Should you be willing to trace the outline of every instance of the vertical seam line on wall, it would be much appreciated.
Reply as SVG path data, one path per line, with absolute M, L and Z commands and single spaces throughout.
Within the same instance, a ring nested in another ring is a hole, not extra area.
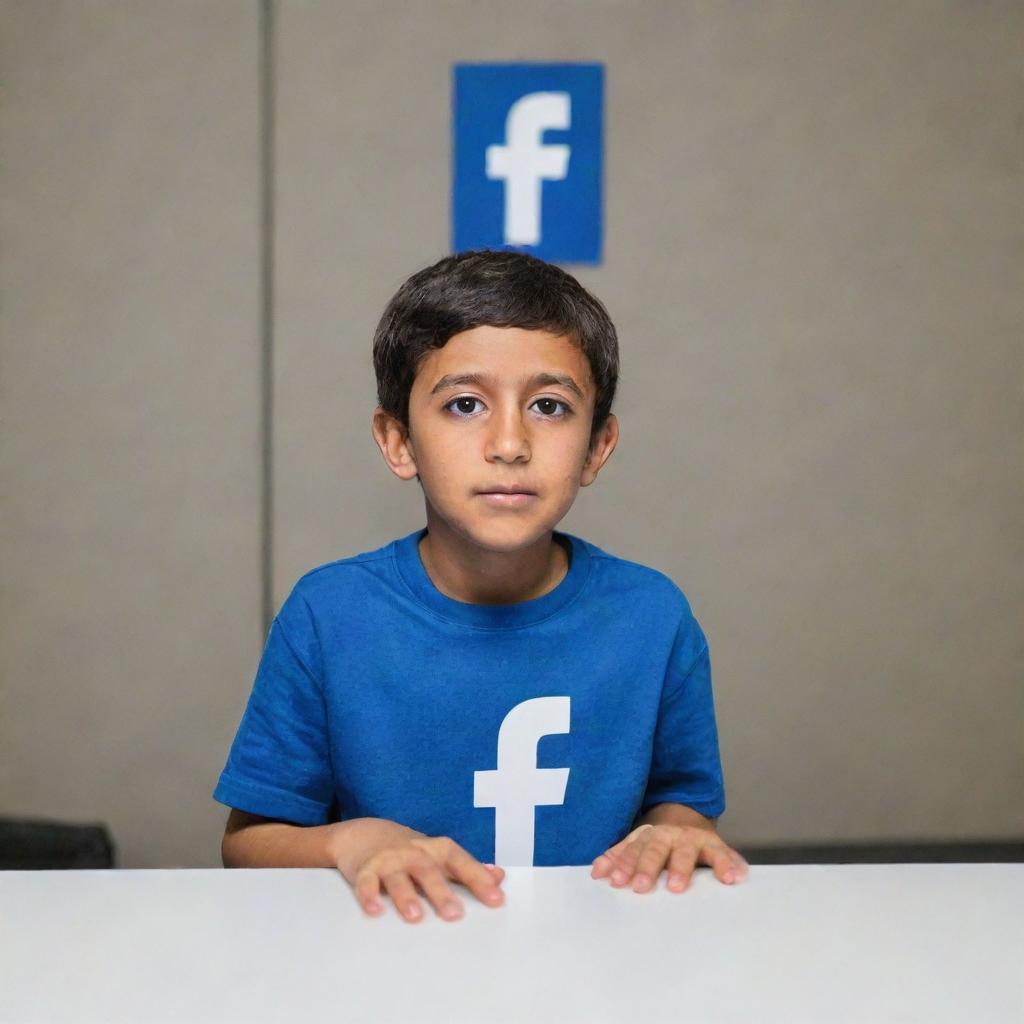
M 275 92 L 274 39 L 274 0 L 260 0 L 259 11 L 260 227 L 260 335 L 261 357 L 261 501 L 260 524 L 261 550 L 261 648 L 264 642 L 273 617 L 273 543 L 274 485 L 273 445 L 274 389 L 274 134 Z

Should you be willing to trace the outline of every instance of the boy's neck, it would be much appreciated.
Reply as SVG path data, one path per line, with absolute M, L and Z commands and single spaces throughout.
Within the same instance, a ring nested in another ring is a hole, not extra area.
M 419 555 L 430 580 L 441 593 L 455 600 L 475 604 L 512 604 L 538 598 L 554 589 L 564 578 L 568 570 L 568 556 L 562 546 L 554 541 L 552 532 L 528 549 L 505 553 L 469 547 L 441 528 L 428 526 L 428 531 L 419 542 Z

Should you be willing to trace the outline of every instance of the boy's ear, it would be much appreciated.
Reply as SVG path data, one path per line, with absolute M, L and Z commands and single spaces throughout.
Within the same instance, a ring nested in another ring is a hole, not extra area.
M 581 473 L 580 486 L 588 486 L 593 483 L 602 467 L 608 459 L 616 446 L 619 435 L 617 419 L 614 414 L 610 414 L 594 439 L 589 451 Z
M 386 463 L 391 471 L 402 480 L 408 480 L 417 476 L 417 468 L 411 438 L 406 427 L 396 418 L 385 411 L 382 407 L 378 406 L 373 413 L 372 422 L 372 430 L 374 439 L 380 449 Z

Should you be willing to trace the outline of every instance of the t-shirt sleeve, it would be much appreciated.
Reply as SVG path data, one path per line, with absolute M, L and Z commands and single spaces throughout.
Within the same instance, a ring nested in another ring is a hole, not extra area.
M 319 648 L 310 610 L 300 595 L 293 591 L 271 626 L 248 702 L 213 799 L 242 811 L 304 825 L 326 824 L 333 799 L 333 788 L 326 709 L 319 670 Z
M 712 692 L 710 658 L 706 640 L 695 620 L 691 619 L 686 627 L 682 627 L 673 650 L 662 694 L 653 746 L 651 769 L 640 811 L 645 812 L 658 803 L 670 802 L 683 804 L 710 818 L 718 818 L 725 810 L 724 789 Z

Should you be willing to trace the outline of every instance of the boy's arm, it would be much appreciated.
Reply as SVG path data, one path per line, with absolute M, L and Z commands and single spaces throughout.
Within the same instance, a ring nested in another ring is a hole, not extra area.
M 717 819 L 709 818 L 686 806 L 678 803 L 666 802 L 654 806 L 636 820 L 637 826 L 647 824 L 667 824 L 702 828 L 712 831 L 716 831 Z
M 405 840 L 422 834 L 395 822 L 376 818 L 363 818 L 317 826 L 299 826 L 232 808 L 227 822 L 221 848 L 223 865 L 227 868 L 320 867 L 338 868 L 347 878 L 352 878 L 369 851 L 388 839 Z
M 302 826 L 231 809 L 222 843 L 222 860 L 225 867 L 335 867 L 352 886 L 364 911 L 375 915 L 384 909 L 378 898 L 385 889 L 406 921 L 414 922 L 423 916 L 415 887 L 417 883 L 440 916 L 452 921 L 462 914 L 462 905 L 448 884 L 452 880 L 463 883 L 481 902 L 493 907 L 504 901 L 500 886 L 505 872 L 499 867 L 481 864 L 448 836 L 431 837 L 393 821 L 379 818 L 360 818 L 318 826 Z

